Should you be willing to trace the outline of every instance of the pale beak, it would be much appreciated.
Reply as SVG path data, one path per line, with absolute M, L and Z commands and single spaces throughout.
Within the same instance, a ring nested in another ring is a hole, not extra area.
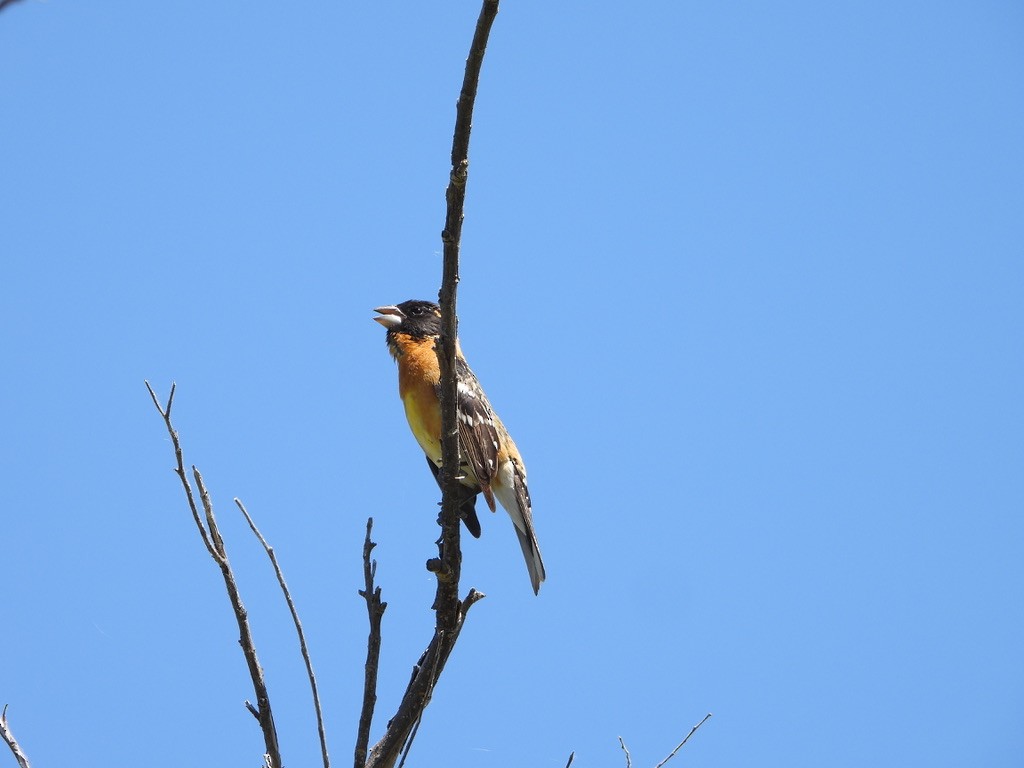
M 384 306 L 373 309 L 381 315 L 372 319 L 385 327 L 391 329 L 400 326 L 405 316 L 397 306 Z

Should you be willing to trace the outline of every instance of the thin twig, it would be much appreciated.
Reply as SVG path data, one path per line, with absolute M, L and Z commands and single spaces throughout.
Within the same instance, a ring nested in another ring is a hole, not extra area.
M 354 759 L 354 768 L 365 768 L 367 756 L 369 737 L 376 700 L 376 692 L 381 644 L 381 620 L 388 603 L 381 601 L 381 588 L 374 585 L 377 562 L 371 559 L 371 554 L 376 545 L 371 539 L 373 517 L 367 519 L 363 551 L 363 560 L 365 588 L 358 593 L 366 600 L 370 628 L 367 644 L 367 654 L 364 670 L 364 691 L 357 735 Z
M 428 705 L 435 682 L 440 676 L 464 623 L 469 608 L 485 595 L 472 589 L 459 606 L 459 621 L 453 638 L 436 632 L 413 671 L 411 678 L 395 716 L 391 719 L 384 735 L 370 751 L 366 765 L 370 768 L 392 768 L 397 760 L 419 713 Z
M 30 764 L 28 758 L 23 751 L 10 729 L 6 714 L 8 705 L 5 704 L 0 715 L 0 736 L 11 750 L 20 768 L 30 768 Z
M 214 550 L 214 558 L 223 569 L 227 566 L 229 570 L 226 548 L 214 515 L 212 501 L 199 471 L 195 465 L 191 465 L 192 474 L 197 486 L 206 521 L 206 528 L 209 532 L 209 536 Z
M 623 740 L 621 736 L 619 736 L 618 739 L 622 750 L 625 754 L 626 768 L 631 768 L 631 758 L 630 753 Z
M 661 768 L 686 744 L 689 739 L 706 721 L 712 717 L 712 713 L 707 713 L 701 721 L 692 727 L 690 731 L 672 751 L 668 756 L 655 766 L 655 768 Z
M 310 684 L 317 722 L 324 768 L 330 768 L 330 763 L 326 740 L 323 717 L 316 679 L 309 653 L 302 625 L 298 613 L 273 549 L 268 543 L 257 527 L 240 499 L 235 497 L 234 501 L 244 516 L 250 528 L 264 548 L 273 566 L 290 612 L 295 626 L 300 645 L 300 649 L 306 668 Z
M 195 523 L 203 541 L 209 553 L 214 560 L 218 560 L 218 555 L 204 525 L 194 498 L 192 487 L 188 481 L 184 465 L 183 452 L 181 448 L 178 434 L 171 421 L 171 411 L 176 390 L 176 384 L 172 382 L 166 406 L 161 406 L 158 397 L 149 382 L 145 380 L 145 384 L 154 404 L 164 421 L 173 445 L 176 461 L 175 471 L 181 482 Z
M 575 752 L 571 752 L 566 765 L 565 768 L 570 768 L 574 760 Z
M 239 640 L 249 671 L 254 690 L 259 723 L 264 736 L 266 752 L 275 768 L 281 768 L 282 764 L 275 725 L 268 692 L 262 668 L 259 661 L 245 607 L 242 602 L 233 571 L 230 565 L 224 542 L 217 525 L 209 495 L 200 472 L 193 464 L 192 470 L 204 507 L 207 523 L 210 529 L 210 536 L 216 548 L 217 554 L 215 558 L 219 565 L 240 634 Z
M 191 469 L 205 514 L 205 525 L 196 505 L 194 493 L 185 473 L 183 455 L 178 434 L 171 423 L 171 411 L 175 389 L 173 383 L 166 406 L 162 407 L 153 389 L 147 381 L 146 386 L 157 409 L 162 416 L 172 441 L 177 463 L 176 471 L 182 483 L 194 521 L 208 551 L 220 569 L 240 633 L 239 643 L 242 648 L 253 684 L 256 701 L 256 707 L 246 701 L 247 708 L 257 717 L 264 737 L 267 759 L 274 768 L 281 768 L 282 764 L 275 725 L 268 693 L 252 636 L 248 620 L 227 555 L 225 544 L 218 528 L 209 494 L 199 470 L 193 465 Z
M 421 709 L 404 747 L 402 753 L 398 768 L 403 768 L 419 728 L 424 710 Z M 433 687 L 437 680 L 436 666 L 438 659 L 436 655 L 433 660 L 434 664 L 430 674 L 430 678 L 431 682 L 427 692 L 427 700 L 428 702 L 433 691 Z

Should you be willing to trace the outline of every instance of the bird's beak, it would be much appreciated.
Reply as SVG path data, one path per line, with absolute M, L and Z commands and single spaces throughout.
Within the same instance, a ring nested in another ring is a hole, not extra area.
M 373 309 L 381 315 L 372 319 L 385 327 L 391 329 L 400 326 L 405 316 L 397 306 L 384 306 Z

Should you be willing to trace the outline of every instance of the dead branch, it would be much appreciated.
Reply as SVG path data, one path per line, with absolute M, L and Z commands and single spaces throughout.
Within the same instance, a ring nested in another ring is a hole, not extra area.
M 376 691 L 381 643 L 381 622 L 387 603 L 381 601 L 381 588 L 374 585 L 377 562 L 371 559 L 371 553 L 376 545 L 371 539 L 373 520 L 371 516 L 367 521 L 363 552 L 363 558 L 365 589 L 358 592 L 366 601 L 370 628 L 367 644 L 367 655 L 364 670 L 364 693 L 358 728 L 354 759 L 354 768 L 362 768 L 366 765 L 369 737 L 376 700 Z
M 398 768 L 403 768 L 421 724 L 424 710 L 421 710 L 418 715 L 410 734 L 403 748 Z M 429 679 L 434 681 L 431 685 L 427 692 L 427 700 L 429 700 L 433 690 L 433 686 L 437 681 L 436 667 L 437 657 L 435 656 L 434 660 L 435 666 L 431 671 Z
M 163 418 L 170 435 L 175 454 L 176 462 L 175 472 L 178 476 L 185 492 L 190 510 L 201 537 L 211 557 L 217 560 L 217 555 L 198 510 L 190 483 L 188 481 L 184 466 L 183 455 L 178 435 L 171 422 L 171 411 L 176 390 L 176 384 L 172 383 L 166 406 L 162 408 L 155 392 L 147 380 L 145 383 L 154 404 Z
M 692 727 L 690 731 L 672 751 L 669 755 L 656 765 L 655 768 L 661 768 L 686 744 L 689 739 L 706 721 L 712 717 L 712 713 L 707 713 L 701 721 Z
M 30 768 L 30 764 L 28 759 L 10 729 L 6 714 L 8 705 L 5 704 L 0 715 L 0 737 L 8 746 L 11 750 L 20 768 Z
M 439 300 L 442 316 L 442 333 L 438 347 L 441 377 L 440 400 L 442 415 L 442 529 L 440 557 L 442 567 L 438 577 L 438 587 L 435 602 L 438 629 L 453 630 L 459 623 L 458 609 L 459 605 L 458 586 L 461 566 L 460 529 L 458 508 L 460 501 L 456 355 L 458 328 L 456 305 L 461 237 L 468 172 L 468 153 L 473 113 L 481 69 L 491 27 L 498 11 L 499 0 L 484 0 L 477 23 L 466 64 L 463 84 L 457 104 L 456 123 L 453 137 L 450 178 L 446 193 L 447 205 L 445 227 L 442 232 L 443 250 L 443 272 Z
M 171 439 L 177 463 L 175 471 L 183 486 L 194 521 L 208 551 L 220 569 L 240 633 L 239 642 L 247 663 L 255 692 L 256 706 L 246 701 L 246 706 L 259 722 L 264 738 L 266 750 L 265 759 L 272 768 L 281 768 L 282 764 L 269 696 L 249 625 L 246 611 L 240 597 L 234 575 L 228 559 L 225 545 L 217 524 L 209 494 L 198 469 L 193 465 L 191 469 L 204 511 L 205 525 L 195 502 L 195 496 L 185 471 L 182 451 L 178 434 L 172 425 L 171 412 L 175 388 L 173 383 L 166 406 L 162 406 L 152 386 L 146 381 L 146 385 L 155 406 L 162 417 Z
M 240 499 L 235 497 L 234 501 L 244 516 L 250 528 L 264 548 L 271 562 L 291 614 L 299 641 L 301 654 L 305 664 L 310 685 L 317 723 L 324 768 L 330 768 L 330 763 L 326 740 L 325 729 L 317 683 L 301 622 L 294 603 L 273 549 L 265 539 L 257 527 Z
M 460 493 L 458 476 L 460 464 L 458 438 L 456 364 L 457 317 L 456 306 L 460 247 L 468 169 L 468 149 L 479 76 L 490 30 L 498 10 L 498 0 L 484 0 L 467 60 L 463 83 L 458 102 L 451 157 L 451 170 L 446 194 L 447 210 L 443 234 L 443 272 L 439 300 L 442 316 L 442 332 L 437 349 L 441 374 L 440 401 L 442 416 L 442 498 L 440 560 L 435 608 L 438 628 L 453 629 L 459 621 L 456 611 L 459 604 L 458 585 L 461 567 L 460 531 L 458 509 Z
M 621 748 L 625 755 L 626 768 L 631 768 L 631 758 L 630 753 L 623 740 L 621 736 L 617 737 L 621 747 Z
M 662 768 L 670 759 L 676 755 L 689 739 L 713 714 L 708 713 L 701 721 L 692 727 L 690 731 L 682 741 L 673 749 L 671 753 L 655 766 L 655 768 Z M 620 746 L 625 756 L 626 768 L 631 768 L 631 756 L 629 751 L 621 736 L 618 739 Z M 572 761 L 572 756 L 570 756 L 570 765 Z
M 437 576 L 434 635 L 413 674 L 402 700 L 383 737 L 370 751 L 366 765 L 375 768 L 392 768 L 408 743 L 459 636 L 468 609 L 484 595 L 472 589 L 465 599 L 458 598 L 461 564 L 458 467 L 459 461 L 455 353 L 457 334 L 456 298 L 459 254 L 468 168 L 468 148 L 480 71 L 491 27 L 498 10 L 499 0 L 484 0 L 466 63 L 464 79 L 458 102 L 451 158 L 452 165 L 446 194 L 447 210 L 442 239 L 444 248 L 442 281 L 439 298 L 442 314 L 442 334 L 438 347 L 441 376 L 442 446 L 442 508 L 438 558 L 427 565 Z
M 370 751 L 366 765 L 375 768 L 393 768 L 418 718 L 429 702 L 433 688 L 442 671 L 461 630 L 466 614 L 471 606 L 485 596 L 472 588 L 466 598 L 460 602 L 457 610 L 458 622 L 451 636 L 442 630 L 436 630 L 433 638 L 419 661 L 414 667 L 411 679 L 396 714 L 389 723 L 386 733 Z

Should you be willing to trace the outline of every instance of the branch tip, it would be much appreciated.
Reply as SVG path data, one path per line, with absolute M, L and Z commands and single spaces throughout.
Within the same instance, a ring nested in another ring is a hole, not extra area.
M 672 751 L 669 755 L 656 765 L 655 768 L 661 768 L 672 759 L 687 742 L 690 738 L 706 721 L 712 717 L 712 713 L 708 712 L 702 720 L 692 727 L 690 731 Z
M 317 721 L 323 763 L 325 768 L 330 768 L 322 709 L 318 693 L 318 687 L 306 641 L 304 631 L 289 589 L 273 549 L 256 525 L 241 499 L 235 497 L 234 502 L 245 518 L 252 532 L 263 547 L 273 567 L 295 627 L 300 646 L 300 650 L 306 669 L 310 685 L 315 714 Z
M 262 669 L 260 665 L 248 620 L 227 555 L 225 545 L 218 529 L 209 495 L 201 474 L 195 465 L 190 465 L 205 515 L 200 514 L 191 483 L 187 475 L 179 436 L 173 425 L 170 415 L 176 386 L 172 383 L 166 408 L 162 408 L 151 385 L 146 380 L 146 386 L 163 420 L 171 440 L 176 460 L 176 472 L 182 485 L 193 520 L 207 550 L 218 566 L 234 613 L 239 631 L 239 644 L 243 651 L 257 700 L 261 706 L 258 710 L 247 701 L 246 706 L 258 721 L 263 735 L 267 753 L 275 766 L 281 766 L 280 751 L 269 698 Z
M 631 758 L 630 753 L 623 740 L 621 736 L 619 736 L 618 739 L 621 748 L 625 755 L 626 764 L 626 768 L 631 768 Z
M 8 706 L 6 703 L 0 715 L 0 740 L 7 744 L 18 764 L 20 768 L 30 768 L 30 764 L 27 756 L 22 749 L 9 727 L 6 714 Z

